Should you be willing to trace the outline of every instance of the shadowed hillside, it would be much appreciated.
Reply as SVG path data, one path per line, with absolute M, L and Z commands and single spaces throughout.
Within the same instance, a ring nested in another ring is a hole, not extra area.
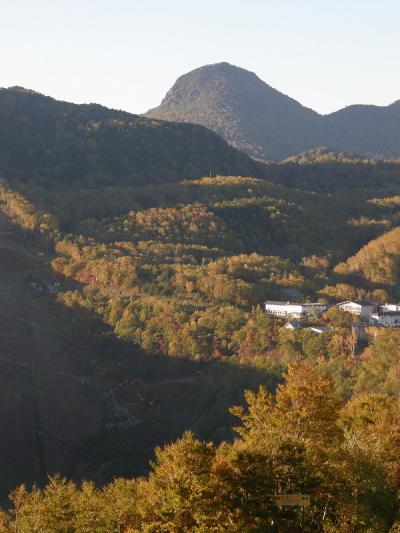
M 99 105 L 77 105 L 60 101 L 20 88 L 0 89 L 0 169 L 10 179 L 16 179 L 33 184 L 54 187 L 62 185 L 75 186 L 133 185 L 173 181 L 183 177 L 197 178 L 203 175 L 221 173 L 258 174 L 260 167 L 245 155 L 230 147 L 223 139 L 203 127 L 192 125 L 173 124 L 148 119 L 120 111 L 108 109 Z
M 255 388 L 260 383 L 275 384 L 276 377 L 260 371 L 213 363 L 200 363 L 141 352 L 135 345 L 121 341 L 90 310 L 63 306 L 54 292 L 70 288 L 71 284 L 56 284 L 49 263 L 50 256 L 33 240 L 22 233 L 0 210 L 0 419 L 1 443 L 0 466 L 2 473 L 0 484 L 0 501 L 4 501 L 8 492 L 19 483 L 45 483 L 49 474 L 59 472 L 77 479 L 91 479 L 100 484 L 118 475 L 140 474 L 148 470 L 148 462 L 155 446 L 179 437 L 185 429 L 192 428 L 205 438 L 221 439 L 231 437 L 231 418 L 225 409 L 233 402 L 242 401 L 242 389 L 249 386 Z M 204 411 L 215 402 L 213 415 L 204 418 Z

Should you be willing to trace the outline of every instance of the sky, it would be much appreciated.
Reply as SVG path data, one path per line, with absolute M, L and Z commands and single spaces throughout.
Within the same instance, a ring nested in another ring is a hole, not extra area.
M 20 85 L 60 99 L 77 103 L 94 102 L 135 113 L 142 113 L 157 105 L 178 76 L 202 65 L 225 61 L 252 71 L 270 85 L 321 113 L 328 113 L 355 103 L 387 105 L 400 98 L 400 0 L 95 0 L 0 0 L 0 87 Z

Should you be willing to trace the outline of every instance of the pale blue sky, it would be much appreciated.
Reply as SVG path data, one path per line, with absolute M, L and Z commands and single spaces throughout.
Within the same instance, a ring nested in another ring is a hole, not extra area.
M 203 64 L 226 61 L 256 72 L 260 78 L 279 90 L 322 113 L 330 112 L 353 103 L 366 103 L 386 105 L 400 98 L 400 0 L 125 0 L 0 0 L 0 86 L 22 85 L 60 99 L 76 102 L 96 102 L 109 106 L 139 113 L 157 105 L 178 76 Z

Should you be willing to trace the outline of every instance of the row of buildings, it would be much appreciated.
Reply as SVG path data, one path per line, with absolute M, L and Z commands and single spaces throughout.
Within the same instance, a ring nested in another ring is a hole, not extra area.
M 360 321 L 372 325 L 377 325 L 395 327 L 400 327 L 400 305 L 394 304 L 377 305 L 371 302 L 361 301 L 347 301 L 339 303 L 333 306 L 327 304 L 315 303 L 301 303 L 270 301 L 265 302 L 265 310 L 267 314 L 280 318 L 297 319 L 312 319 L 317 317 L 329 308 L 334 307 L 350 313 L 359 317 Z

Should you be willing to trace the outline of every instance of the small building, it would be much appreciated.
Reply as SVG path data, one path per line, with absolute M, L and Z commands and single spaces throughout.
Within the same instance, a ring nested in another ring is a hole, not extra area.
M 337 307 L 343 311 L 345 311 L 360 317 L 360 319 L 364 320 L 368 320 L 372 313 L 373 313 L 377 310 L 377 306 L 371 302 L 361 301 L 346 301 L 337 304 Z
M 319 303 L 300 303 L 272 301 L 267 301 L 264 305 L 267 314 L 282 318 L 289 317 L 297 319 L 304 318 L 310 318 L 323 312 L 327 309 L 327 305 Z
M 379 312 L 381 313 L 400 312 L 400 304 L 394 304 L 386 303 L 386 304 L 379 307 Z
M 287 321 L 286 323 L 283 327 L 284 329 L 293 330 L 300 329 L 301 327 L 301 322 L 297 320 Z

